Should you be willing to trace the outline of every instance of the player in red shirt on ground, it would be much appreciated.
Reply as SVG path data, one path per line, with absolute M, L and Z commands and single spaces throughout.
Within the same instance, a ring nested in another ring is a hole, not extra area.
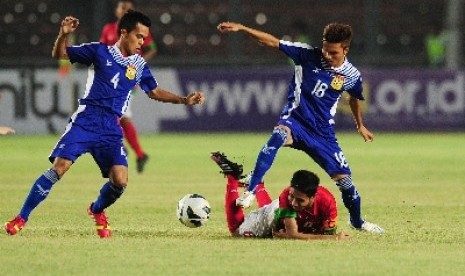
M 121 119 L 120 123 L 124 133 L 124 136 L 129 144 L 136 154 L 137 172 L 142 173 L 143 172 L 145 165 L 149 157 L 143 150 L 139 142 L 137 131 L 131 119 L 131 115 L 130 102 L 126 112 Z M 135 10 L 134 0 L 119 0 L 115 9 L 115 15 L 118 20 L 115 22 L 106 24 L 103 28 L 99 41 L 108 45 L 114 45 L 119 40 L 118 29 L 118 24 L 121 17 L 129 10 Z M 148 63 L 156 54 L 158 50 L 151 34 L 149 33 L 142 46 L 142 56 Z
M 246 215 L 241 207 L 236 206 L 235 201 L 239 196 L 238 190 L 241 185 L 239 179 L 242 173 L 242 165 L 232 162 L 223 153 L 215 152 L 211 154 L 212 160 L 220 166 L 228 181 L 226 189 L 225 204 L 226 216 L 229 230 L 234 237 L 251 237 L 264 238 L 268 237 L 294 239 L 312 240 L 319 239 L 346 239 L 350 236 L 342 232 L 337 233 L 337 206 L 333 195 L 325 188 L 319 185 L 319 178 L 312 172 L 305 170 L 299 170 L 294 173 L 289 186 L 283 190 L 278 199 L 272 201 L 262 182 L 257 186 L 256 197 L 259 208 Z

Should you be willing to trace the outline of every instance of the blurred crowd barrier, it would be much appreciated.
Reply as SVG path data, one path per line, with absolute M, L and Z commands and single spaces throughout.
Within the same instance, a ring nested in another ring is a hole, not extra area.
M 351 60 L 360 66 L 366 66 L 386 68 L 401 67 L 411 67 L 420 68 L 428 66 L 427 51 L 425 47 L 425 39 L 433 30 L 441 32 L 450 27 L 448 16 L 451 12 L 449 3 L 456 2 L 459 7 L 464 5 L 462 0 L 348 0 L 323 1 L 311 0 L 277 1 L 265 0 L 212 0 L 206 1 L 172 0 L 135 1 L 139 9 L 149 15 L 153 22 L 152 32 L 158 45 L 159 52 L 153 63 L 164 66 L 191 67 L 206 65 L 210 66 L 263 65 L 283 65 L 288 62 L 283 55 L 278 55 L 257 45 L 244 35 L 222 35 L 216 31 L 217 24 L 227 20 L 238 21 L 253 27 L 261 29 L 287 40 L 304 40 L 319 47 L 323 28 L 329 22 L 336 21 L 350 23 L 354 29 L 354 36 L 350 56 Z M 55 62 L 50 59 L 50 51 L 57 32 L 59 23 L 64 16 L 71 14 L 77 16 L 80 20 L 81 24 L 75 38 L 76 43 L 96 41 L 104 24 L 115 20 L 113 10 L 116 1 L 106 0 L 82 0 L 78 1 L 66 0 L 0 0 L 0 37 L 2 48 L 0 55 L 0 67 L 43 66 L 56 66 Z M 460 28 L 461 34 L 454 34 L 464 36 L 465 28 Z M 459 60 L 463 67 L 463 59 Z
M 206 94 L 207 101 L 204 105 L 192 107 L 159 103 L 151 100 L 141 90 L 132 97 L 133 118 L 139 130 L 146 133 L 170 131 L 175 132 L 250 131 L 268 131 L 273 128 L 286 101 L 289 80 L 292 76 L 292 70 L 286 66 L 282 67 L 247 68 L 237 69 L 228 68 L 203 70 L 166 68 L 153 71 L 160 86 L 173 92 L 186 95 L 191 91 L 200 90 Z M 465 71 L 413 69 L 397 70 L 362 70 L 365 87 L 364 91 L 366 99 L 363 103 L 363 112 L 365 124 L 374 131 L 465 131 Z M 18 134 L 61 133 L 64 129 L 70 116 L 77 106 L 77 100 L 84 92 L 87 74 L 87 70 L 76 69 L 63 79 L 54 69 L 0 69 L 0 125 L 8 125 L 15 128 Z M 335 119 L 337 130 L 356 130 L 350 111 L 345 94 L 343 94 Z

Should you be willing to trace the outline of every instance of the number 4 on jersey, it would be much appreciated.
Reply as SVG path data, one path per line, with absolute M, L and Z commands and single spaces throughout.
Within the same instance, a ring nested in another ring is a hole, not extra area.
M 120 80 L 119 78 L 120 72 L 116 73 L 113 77 L 112 76 L 111 83 L 113 83 L 114 89 L 116 89 L 119 81 Z

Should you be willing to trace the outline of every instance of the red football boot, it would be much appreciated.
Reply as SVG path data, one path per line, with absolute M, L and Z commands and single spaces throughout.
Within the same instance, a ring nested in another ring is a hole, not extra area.
M 97 234 L 102 238 L 107 238 L 111 237 L 111 229 L 107 220 L 107 218 L 104 211 L 100 213 L 93 213 L 91 209 L 92 205 L 93 204 L 91 204 L 88 209 L 88 214 L 94 219 L 97 230 Z
M 14 235 L 20 232 L 21 229 L 25 226 L 26 222 L 22 217 L 18 215 L 12 220 L 5 223 L 5 229 L 8 234 L 13 235 Z

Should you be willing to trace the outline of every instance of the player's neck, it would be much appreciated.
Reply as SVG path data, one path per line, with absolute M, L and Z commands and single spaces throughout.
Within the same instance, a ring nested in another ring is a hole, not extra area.
M 347 59 L 346 58 L 345 56 L 344 59 L 340 62 L 341 63 L 331 68 L 336 70 L 338 69 L 341 69 L 345 63 Z
M 116 42 L 115 46 L 116 44 L 116 46 L 119 50 L 123 57 L 127 57 L 128 56 L 127 51 L 124 50 L 122 46 L 121 48 L 121 44 L 119 40 L 118 42 Z

